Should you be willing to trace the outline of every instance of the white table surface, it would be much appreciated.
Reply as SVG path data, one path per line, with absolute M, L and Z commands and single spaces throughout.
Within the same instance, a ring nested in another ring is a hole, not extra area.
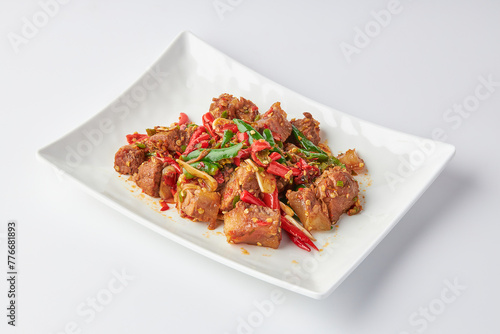
M 1 325 L 1 333 L 450 333 L 499 333 L 500 231 L 498 212 L 500 115 L 500 2 L 496 1 L 332 1 L 245 1 L 241 0 L 175 1 L 146 0 L 142 1 L 29 1 L 2 1 L 0 8 L 0 69 L 2 148 L 2 188 L 0 200 Z M 442 140 L 456 146 L 456 156 L 430 188 L 365 261 L 327 299 L 315 300 L 281 289 L 221 265 L 152 232 L 92 198 L 36 157 L 36 152 L 97 113 L 134 82 L 182 30 L 188 30 L 230 56 L 275 81 L 317 101 L 387 127 L 430 138 L 441 130 Z M 9 219 L 17 220 L 19 230 L 17 327 L 7 326 L 6 230 Z M 368 39 L 358 31 L 369 29 Z M 270 298 L 282 292 L 280 300 Z

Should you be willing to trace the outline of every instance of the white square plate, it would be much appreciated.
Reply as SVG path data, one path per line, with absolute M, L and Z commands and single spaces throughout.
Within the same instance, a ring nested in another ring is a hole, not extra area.
M 328 295 L 340 284 L 389 232 L 439 174 L 454 154 L 455 148 L 451 145 L 417 137 L 384 128 L 348 115 L 315 102 L 279 85 L 228 57 L 188 32 L 184 32 L 178 36 L 154 65 L 127 91 L 94 117 L 59 140 L 39 151 L 40 156 L 80 184 L 95 197 L 140 223 L 173 240 L 210 258 L 253 276 L 284 288 L 315 298 L 322 298 Z M 358 179 L 365 199 L 364 209 L 361 214 L 341 219 L 337 228 L 332 231 L 316 233 L 317 244 L 321 251 L 308 253 L 296 247 L 285 236 L 278 250 L 246 245 L 232 245 L 227 243 L 220 227 L 214 231 L 208 231 L 205 223 L 196 223 L 180 218 L 174 209 L 160 213 L 158 201 L 143 195 L 113 169 L 114 154 L 120 146 L 126 144 L 125 135 L 157 125 L 168 125 L 177 120 L 180 112 L 188 114 L 191 120 L 200 123 L 202 114 L 207 112 L 212 98 L 223 92 L 251 99 L 263 112 L 278 100 L 290 118 L 301 117 L 303 112 L 308 111 L 321 123 L 322 138 L 327 140 L 334 153 L 355 147 L 368 166 L 369 174 Z

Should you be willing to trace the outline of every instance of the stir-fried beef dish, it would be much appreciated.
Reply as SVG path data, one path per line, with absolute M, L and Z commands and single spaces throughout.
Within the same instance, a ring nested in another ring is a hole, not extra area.
M 312 232 L 330 230 L 344 214 L 351 215 L 359 213 L 362 209 L 356 175 L 366 171 L 365 163 L 353 149 L 334 157 L 329 147 L 321 140 L 320 123 L 308 112 L 303 113 L 303 118 L 290 120 L 278 101 L 265 112 L 260 113 L 258 108 L 252 101 L 227 94 L 223 94 L 213 100 L 207 113 L 202 116 L 202 126 L 192 122 L 186 114 L 181 113 L 178 121 L 168 127 L 158 126 L 146 129 L 146 134 L 135 133 L 126 136 L 128 144 L 119 148 L 115 155 L 114 169 L 120 174 L 131 175 L 131 179 L 149 196 L 161 199 L 162 210 L 170 209 L 168 204 L 174 205 L 182 217 L 198 222 L 208 222 L 208 229 L 216 229 L 221 223 L 228 242 L 235 244 L 243 243 L 273 248 L 279 248 L 283 230 L 297 246 L 305 250 L 317 249 Z

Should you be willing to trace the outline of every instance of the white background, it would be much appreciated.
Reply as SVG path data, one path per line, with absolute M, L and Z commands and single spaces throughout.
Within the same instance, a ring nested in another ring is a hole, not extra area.
M 203 1 L 73 1 L 51 8 L 54 16 L 43 22 L 42 5 L 36 1 L 2 1 L 0 8 L 0 75 L 2 148 L 0 214 L 1 332 L 14 333 L 430 333 L 499 333 L 498 319 L 500 294 L 498 193 L 500 78 L 500 3 L 495 1 L 458 1 L 402 0 L 384 28 L 372 16 L 388 7 L 389 1 L 241 1 L 237 0 Z M 442 140 L 457 146 L 456 156 L 432 186 L 365 261 L 326 300 L 315 300 L 280 289 L 210 260 L 148 230 L 95 200 L 36 158 L 36 150 L 56 140 L 101 110 L 133 83 L 162 53 L 170 42 L 183 30 L 188 30 L 230 56 L 275 81 L 317 101 L 378 124 L 431 139 L 437 128 L 446 136 Z M 18 327 L 6 326 L 6 227 L 8 219 L 18 220 L 19 232 Z M 89 301 L 113 283 L 114 271 L 134 277 L 94 316 L 76 311 Z M 489 95 L 461 116 L 448 109 L 473 101 L 480 77 L 494 82 Z M 33 22 L 33 15 L 42 26 L 27 38 L 22 36 L 26 20 Z M 343 42 L 360 48 L 349 57 L 340 50 Z M 356 29 L 373 28 L 366 46 Z M 283 303 L 270 305 L 270 295 L 282 290 Z M 447 290 L 447 284 L 459 284 L 458 291 Z M 26 39 L 15 45 L 13 35 Z M 264 312 L 256 305 L 266 305 Z

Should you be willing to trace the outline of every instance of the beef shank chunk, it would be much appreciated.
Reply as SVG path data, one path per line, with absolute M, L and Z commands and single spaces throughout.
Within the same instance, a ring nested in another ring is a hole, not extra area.
M 257 130 L 261 131 L 266 128 L 270 130 L 277 139 L 284 142 L 290 135 L 292 131 L 292 127 L 291 123 L 287 120 L 287 113 L 280 107 L 280 102 L 275 102 L 271 107 L 262 117 L 257 123 Z
M 115 160 L 114 167 L 116 171 L 122 174 L 132 175 L 138 172 L 139 167 L 146 159 L 145 150 L 140 148 L 137 145 L 134 144 L 130 145 L 126 145 L 122 147 L 116 152 L 115 156 Z
M 217 98 L 213 98 L 213 102 L 210 106 L 209 110 L 215 118 L 219 118 L 223 116 L 224 112 L 226 114 L 224 118 L 231 119 L 235 118 L 242 119 L 246 121 L 253 122 L 258 114 L 259 114 L 257 106 L 251 101 L 241 97 L 239 99 L 229 94 L 222 94 Z
M 150 151 L 154 151 L 158 150 L 160 151 L 179 152 L 183 152 L 183 146 L 185 147 L 189 142 L 190 138 L 194 131 L 195 131 L 196 127 L 187 127 L 183 129 L 179 127 L 174 127 L 166 131 L 162 131 L 158 132 L 150 137 L 147 145 Z
M 182 212 L 193 219 L 210 223 L 209 229 L 215 228 L 220 205 L 220 194 L 216 192 L 208 191 L 200 188 L 196 189 L 192 189 L 180 190 L 184 192 L 184 198 L 180 204 L 180 208 Z
M 331 223 L 327 209 L 316 197 L 314 187 L 310 188 L 301 188 L 297 191 L 288 191 L 286 196 L 291 206 L 307 230 L 331 230 Z
M 162 175 L 162 171 L 165 165 L 162 161 L 153 157 L 149 160 L 145 162 L 139 167 L 138 172 L 135 176 L 135 180 L 137 185 L 148 195 L 154 197 L 159 197 L 160 182 Z
M 358 184 L 347 170 L 337 166 L 336 167 L 325 170 L 322 175 L 315 180 L 314 184 L 316 191 L 316 197 L 326 205 L 331 222 L 336 223 L 342 214 L 351 208 L 357 201 L 359 190 Z
M 319 122 L 313 118 L 311 114 L 307 112 L 302 113 L 305 117 L 302 119 L 297 119 L 299 120 L 293 119 L 290 123 L 295 126 L 308 139 L 316 145 L 317 145 L 321 142 L 320 133 Z
M 341 163 L 343 163 L 349 171 L 353 174 L 360 174 L 366 171 L 365 163 L 364 163 L 363 159 L 360 158 L 355 150 L 356 149 L 350 149 L 337 157 Z
M 267 207 L 249 204 L 241 201 L 236 204 L 234 209 L 224 215 L 224 232 L 229 243 L 244 243 L 273 248 L 278 248 L 281 238 L 280 215 L 279 210 L 274 210 Z

